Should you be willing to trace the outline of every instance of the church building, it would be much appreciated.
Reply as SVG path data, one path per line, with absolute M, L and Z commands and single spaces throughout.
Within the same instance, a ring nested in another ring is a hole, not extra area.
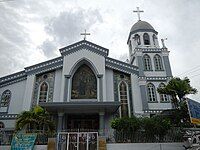
M 157 92 L 157 88 L 165 86 L 172 77 L 172 74 L 169 59 L 169 52 L 164 43 L 164 39 L 160 48 L 158 37 L 158 32 L 148 22 L 139 20 L 131 27 L 127 42 L 129 54 L 129 63 L 109 57 L 109 49 L 86 40 L 79 41 L 71 45 L 59 49 L 60 53 L 60 57 L 31 66 L 24 68 L 22 71 L 0 78 L 0 128 L 7 130 L 14 130 L 16 118 L 22 111 L 29 110 L 34 106 L 39 105 L 46 109 L 52 116 L 56 124 L 57 131 L 72 129 L 91 129 L 103 131 L 110 129 L 110 121 L 115 117 L 148 116 L 155 114 L 172 107 L 168 96 Z

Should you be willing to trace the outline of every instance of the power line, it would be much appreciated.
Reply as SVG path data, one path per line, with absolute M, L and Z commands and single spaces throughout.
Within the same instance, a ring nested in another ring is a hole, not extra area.
M 179 76 L 186 74 L 190 74 L 196 72 L 200 70 L 200 64 L 199 66 L 193 67 L 193 68 L 186 71 L 178 75 Z M 198 69 L 197 70 L 197 68 L 198 68 Z
M 0 2 L 6 2 L 13 1 L 15 0 L 0 0 Z
M 189 78 L 193 78 L 197 76 L 200 76 L 200 74 L 197 74 L 192 76 Z

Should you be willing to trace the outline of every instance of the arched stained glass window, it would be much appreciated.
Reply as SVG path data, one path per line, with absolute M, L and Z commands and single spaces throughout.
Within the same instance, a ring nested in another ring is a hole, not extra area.
M 144 45 L 150 45 L 150 39 L 148 34 L 146 33 L 143 34 Z
M 129 116 L 128 103 L 128 92 L 127 94 L 128 90 L 126 83 L 123 81 L 122 81 L 119 86 L 120 97 L 121 105 L 121 117 L 125 117 Z
M 84 64 L 77 69 L 72 79 L 72 83 L 71 98 L 74 99 L 97 99 L 97 81 L 96 77 L 94 73 L 88 65 Z
M 144 70 L 148 70 L 146 71 L 152 70 L 151 59 L 149 55 L 145 54 L 143 57 L 144 66 Z
M 163 70 L 163 66 L 161 56 L 160 57 L 157 53 L 154 57 L 154 60 L 155 70 Z
M 11 99 L 11 91 L 10 90 L 6 90 L 2 93 L 1 100 L 1 107 L 8 107 Z
M 168 102 L 169 100 L 169 96 L 165 94 L 159 94 L 160 96 L 160 102 Z M 162 82 L 159 86 L 159 88 L 164 88 L 165 86 L 164 82 L 163 84 Z
M 147 86 L 147 93 L 149 102 L 156 102 L 157 101 L 156 94 L 155 86 L 151 83 L 150 82 Z
M 48 94 L 47 96 L 48 92 L 48 84 L 45 82 L 43 82 L 40 86 L 40 91 L 39 98 L 39 102 L 47 102 Z
M 140 37 L 138 34 L 135 34 L 134 38 L 138 45 L 140 45 L 141 44 Z

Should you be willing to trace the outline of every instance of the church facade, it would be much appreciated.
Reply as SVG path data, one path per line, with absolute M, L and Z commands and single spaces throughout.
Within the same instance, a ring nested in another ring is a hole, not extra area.
M 60 49 L 60 57 L 31 66 L 26 68 L 22 71 L 0 78 L 0 128 L 7 130 L 13 130 L 15 126 L 15 122 L 18 114 L 25 110 L 29 110 L 36 105 L 40 105 L 49 111 L 56 125 L 58 131 L 70 129 L 92 129 L 104 131 L 111 128 L 110 121 L 114 116 L 123 117 L 140 116 L 154 114 L 166 109 L 172 108 L 169 96 L 157 93 L 157 88 L 165 86 L 168 81 L 172 78 L 172 74 L 169 59 L 169 52 L 164 43 L 160 48 L 157 36 L 158 32 L 147 22 L 140 20 L 133 25 L 129 34 L 127 43 L 129 48 L 129 62 L 125 62 L 108 57 L 109 50 L 103 47 L 90 42 L 86 40 L 81 41 Z

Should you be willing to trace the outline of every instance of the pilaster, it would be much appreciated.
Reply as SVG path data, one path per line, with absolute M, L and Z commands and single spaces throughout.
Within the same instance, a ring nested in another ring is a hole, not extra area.
M 35 76 L 34 74 L 32 75 L 27 76 L 26 85 L 25 90 L 23 103 L 22 110 L 25 111 L 30 110 L 32 100 L 34 88 L 35 82 Z
M 57 131 L 61 131 L 63 126 L 63 119 L 64 113 L 60 112 L 58 114 L 58 124 Z
M 65 75 L 65 80 L 64 91 L 63 102 L 68 102 L 69 100 L 69 91 L 70 93 L 69 88 L 69 83 L 71 75 Z
M 99 132 L 100 136 L 104 136 L 105 134 L 105 112 L 99 112 Z
M 99 82 L 98 80 L 99 86 L 99 101 L 103 101 L 103 76 L 104 75 L 100 74 L 98 75 L 97 75 Z

